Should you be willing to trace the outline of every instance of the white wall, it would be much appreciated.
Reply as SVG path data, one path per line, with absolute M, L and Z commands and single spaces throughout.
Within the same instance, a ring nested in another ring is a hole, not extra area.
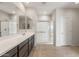
M 51 25 L 50 33 L 51 31 L 50 35 L 51 33 L 51 41 L 53 44 L 54 46 L 56 43 L 56 10 L 54 10 L 51 16 L 50 27 Z
M 75 45 L 79 46 L 79 9 L 75 9 L 77 10 L 73 10 L 74 15 L 72 16 L 74 17 L 72 21 L 72 44 Z
M 78 45 L 79 43 L 79 39 L 78 41 L 79 36 L 77 35 L 79 35 L 79 31 L 78 27 L 79 23 L 78 25 L 79 19 L 78 21 L 79 17 L 78 14 L 79 16 L 79 10 L 78 12 L 79 9 L 75 9 L 73 8 L 69 9 L 65 8 L 67 9 L 57 9 L 56 12 L 56 44 L 57 46 L 68 45 Z

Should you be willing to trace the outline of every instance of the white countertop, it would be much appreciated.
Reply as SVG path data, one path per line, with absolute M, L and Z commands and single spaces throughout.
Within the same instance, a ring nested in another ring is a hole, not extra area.
M 28 38 L 34 34 L 33 32 L 27 32 L 27 34 L 26 32 L 24 36 L 22 33 L 21 33 L 13 35 L 2 37 L 0 39 L 0 56 L 1 56 L 6 53 L 10 50 L 15 47 Z

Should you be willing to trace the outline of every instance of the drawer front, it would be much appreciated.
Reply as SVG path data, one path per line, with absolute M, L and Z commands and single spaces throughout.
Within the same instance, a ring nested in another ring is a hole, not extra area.
M 19 45 L 19 49 L 20 49 L 25 45 L 27 44 L 28 46 L 28 39 L 26 40 Z
M 20 50 L 19 51 L 19 57 L 24 57 L 27 53 L 28 55 L 28 45 L 26 45 Z
M 17 56 L 17 47 L 14 48 L 8 52 L 1 56 L 4 57 L 12 57 Z

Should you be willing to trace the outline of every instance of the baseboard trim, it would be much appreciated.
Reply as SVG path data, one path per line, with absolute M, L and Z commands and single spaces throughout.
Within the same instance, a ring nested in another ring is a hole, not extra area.
M 55 45 L 58 46 L 63 46 L 61 47 L 66 46 L 79 46 L 79 44 L 65 44 L 61 45 Z

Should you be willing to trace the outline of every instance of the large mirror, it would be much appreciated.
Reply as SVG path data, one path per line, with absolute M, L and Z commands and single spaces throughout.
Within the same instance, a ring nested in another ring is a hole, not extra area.
M 33 22 L 31 18 L 27 17 L 27 29 L 32 29 L 33 27 Z
M 6 21 L 0 21 L 0 38 L 1 36 L 5 36 L 9 35 L 9 21 L 5 20 Z
M 12 35 L 17 33 L 18 32 L 17 29 L 18 28 L 17 25 L 18 22 L 16 21 L 18 20 L 17 17 L 18 19 L 17 15 L 9 15 L 8 19 L 5 19 L 5 18 L 1 20 L 0 21 L 0 37 Z
M 27 22 L 25 18 L 25 16 L 19 16 L 19 28 L 20 30 L 24 29 L 28 29 L 27 28 L 26 22 Z
M 18 4 L 19 6 L 19 3 L 15 4 L 17 3 L 1 3 L 0 6 L 1 6 L 0 9 L 0 37 L 12 35 L 14 35 L 18 32 L 19 32 L 20 29 L 26 29 L 27 27 L 27 21 L 25 19 L 25 8 L 23 4 L 23 7 L 22 5 L 23 9 L 18 7 L 21 7 L 16 5 Z M 20 15 L 21 15 L 21 16 L 20 17 Z
M 33 21 L 30 17 L 26 16 L 27 17 L 23 16 L 19 16 L 19 30 L 30 30 L 28 29 L 32 30 L 34 26 Z
M 19 16 L 19 29 L 31 29 L 33 24 L 31 23 L 33 23 L 32 20 L 28 17 L 25 18 L 25 16 Z

